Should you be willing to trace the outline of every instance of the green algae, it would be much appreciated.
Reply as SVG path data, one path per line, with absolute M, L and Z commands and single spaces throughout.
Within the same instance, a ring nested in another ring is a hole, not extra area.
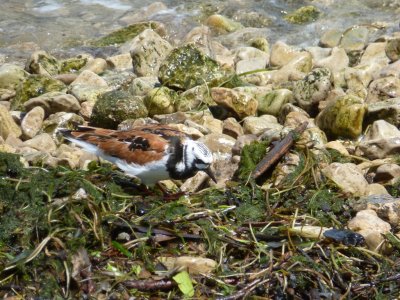
M 117 44 L 117 45 L 122 44 L 132 39 L 138 35 L 142 32 L 147 29 L 152 29 L 156 31 L 161 26 L 160 23 L 151 21 L 151 22 L 136 23 L 120 29 L 113 32 L 97 40 L 92 42 L 92 45 L 99 47 L 109 46 Z
M 244 146 L 241 154 L 241 158 L 238 170 L 237 175 L 240 180 L 247 181 L 250 177 L 251 174 L 255 167 L 262 159 L 266 155 L 266 151 L 269 144 L 269 142 L 265 141 L 260 142 L 256 141 L 248 145 Z
M 60 72 L 61 74 L 66 73 L 74 73 L 78 71 L 85 66 L 88 60 L 88 58 L 84 57 L 74 57 L 61 61 L 60 64 Z
M 192 44 L 173 49 L 161 65 L 159 69 L 159 79 L 162 84 L 168 87 L 176 89 L 186 90 L 211 81 L 216 78 L 222 77 L 224 75 L 224 71 L 219 66 L 217 62 L 204 54 Z
M 287 21 L 293 24 L 304 24 L 312 22 L 317 20 L 319 17 L 321 13 L 315 6 L 304 6 L 291 13 L 288 14 L 283 18 Z

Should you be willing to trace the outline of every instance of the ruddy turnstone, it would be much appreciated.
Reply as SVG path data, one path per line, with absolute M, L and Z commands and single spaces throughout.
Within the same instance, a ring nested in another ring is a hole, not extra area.
M 161 180 L 170 179 L 186 179 L 195 175 L 199 171 L 205 171 L 211 179 L 216 182 L 216 180 L 210 168 L 213 158 L 212 154 L 208 148 L 203 143 L 193 140 L 182 132 L 165 125 L 144 125 L 128 130 L 113 130 L 84 126 L 80 126 L 75 130 L 60 130 L 63 136 L 68 140 L 83 148 L 85 150 L 113 163 L 127 174 L 139 178 L 144 185 L 151 186 Z

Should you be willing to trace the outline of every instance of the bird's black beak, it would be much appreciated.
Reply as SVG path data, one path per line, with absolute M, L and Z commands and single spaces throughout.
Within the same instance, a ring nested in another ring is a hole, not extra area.
M 216 184 L 217 182 L 216 178 L 215 176 L 211 169 L 211 167 L 208 168 L 202 171 L 204 171 Z

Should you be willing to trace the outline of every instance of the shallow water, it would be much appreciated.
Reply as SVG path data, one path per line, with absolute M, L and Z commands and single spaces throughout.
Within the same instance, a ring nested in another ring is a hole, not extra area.
M 377 36 L 399 29 L 400 0 L 319 0 L 309 1 L 289 0 L 285 1 L 273 0 L 227 0 L 190 1 L 164 0 L 167 9 L 146 18 L 165 23 L 171 41 L 178 40 L 184 36 L 190 29 L 200 24 L 206 16 L 212 13 L 220 13 L 240 22 L 247 27 L 259 25 L 254 19 L 265 21 L 264 30 L 270 43 L 281 40 L 293 45 L 306 46 L 317 45 L 319 38 L 324 31 L 334 28 L 344 30 L 355 25 L 383 22 L 388 26 L 384 29 L 377 32 Z M 155 2 L 144 0 L 28 0 L 1 0 L 0 21 L 0 53 L 3 57 L 3 61 L 23 60 L 36 49 L 44 49 L 53 53 L 66 55 L 78 52 L 87 41 L 100 37 L 124 25 L 121 18 Z M 305 25 L 293 25 L 286 22 L 283 18 L 286 12 L 290 12 L 304 5 L 316 5 L 324 14 L 315 22 Z

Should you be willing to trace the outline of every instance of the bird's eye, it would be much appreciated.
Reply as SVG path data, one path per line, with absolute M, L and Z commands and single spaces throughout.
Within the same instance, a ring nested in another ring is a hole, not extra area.
M 194 161 L 195 164 L 204 164 L 204 161 L 198 158 L 197 157 Z

